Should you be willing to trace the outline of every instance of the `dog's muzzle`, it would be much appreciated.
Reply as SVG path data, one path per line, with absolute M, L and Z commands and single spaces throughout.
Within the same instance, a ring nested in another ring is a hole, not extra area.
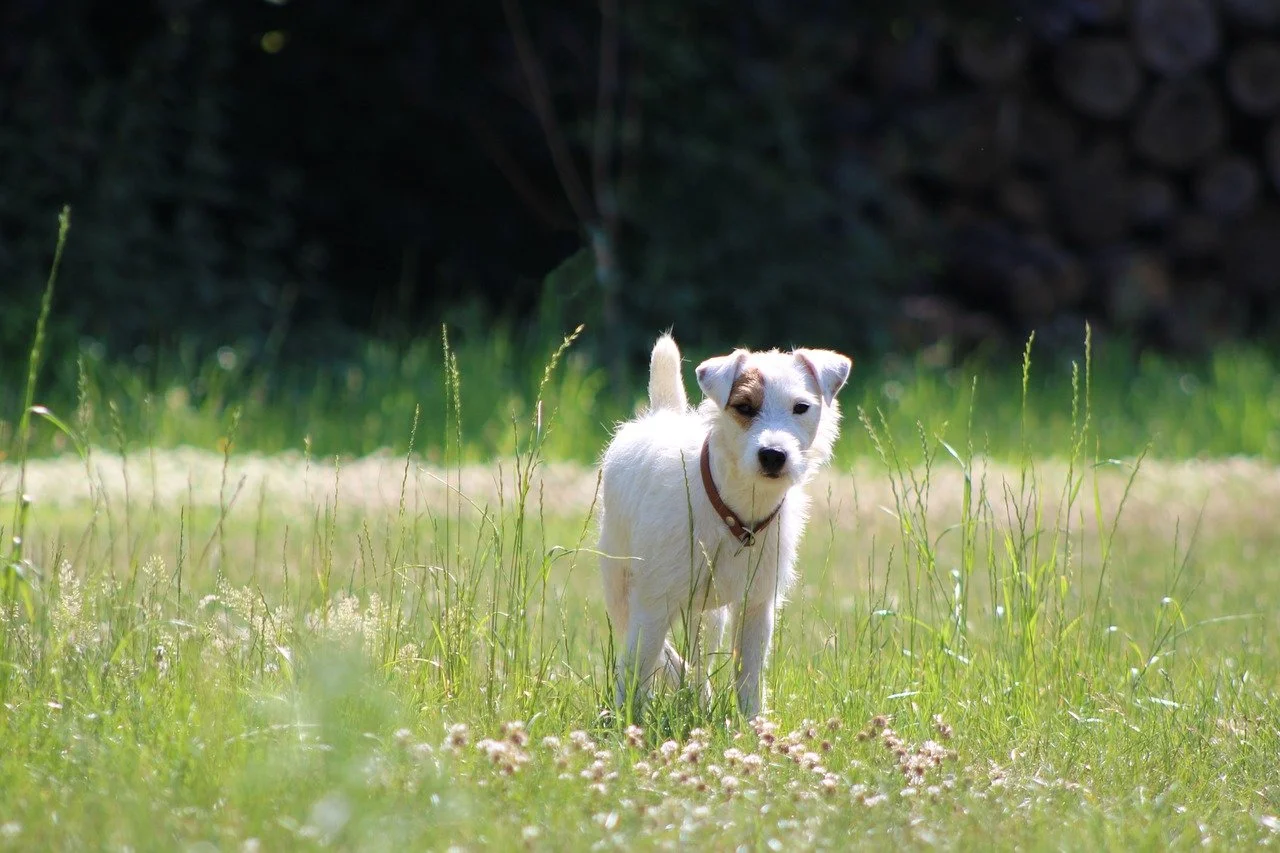
M 762 472 L 768 477 L 775 478 L 779 476 L 787 461 L 787 455 L 785 451 L 770 446 L 759 450 L 757 455 Z

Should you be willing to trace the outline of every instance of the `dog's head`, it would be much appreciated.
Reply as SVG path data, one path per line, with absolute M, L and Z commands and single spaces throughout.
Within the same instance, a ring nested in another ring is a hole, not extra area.
M 700 388 L 715 406 L 722 421 L 719 432 L 729 438 L 729 446 L 739 449 L 739 468 L 765 478 L 802 482 L 829 457 L 839 429 L 839 408 L 835 396 L 847 381 L 852 365 L 851 358 L 831 350 L 799 349 L 786 354 L 778 351 L 758 352 L 738 349 L 728 355 L 707 359 L 695 370 Z

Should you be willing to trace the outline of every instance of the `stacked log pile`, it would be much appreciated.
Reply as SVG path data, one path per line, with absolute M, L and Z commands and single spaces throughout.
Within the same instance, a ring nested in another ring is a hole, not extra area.
M 1076 340 L 1084 317 L 1166 347 L 1195 352 L 1234 335 L 1256 333 L 1280 313 L 1280 0 L 1027 0 L 1024 14 L 1001 23 L 927 21 L 866 44 L 864 71 L 847 89 L 851 104 L 883 123 L 858 154 L 870 159 L 892 198 L 877 215 L 908 244 L 921 238 L 922 209 L 938 215 L 944 227 L 943 268 L 933 296 L 914 296 L 903 315 L 932 333 L 981 334 L 995 325 L 1021 332 L 1059 325 Z

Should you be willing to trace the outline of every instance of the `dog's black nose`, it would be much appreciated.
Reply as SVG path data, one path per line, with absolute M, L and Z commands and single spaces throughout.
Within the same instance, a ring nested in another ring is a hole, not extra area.
M 758 457 L 762 469 L 765 474 L 769 476 L 777 476 L 782 469 L 786 462 L 787 456 L 785 452 L 776 448 L 761 448 L 758 452 Z

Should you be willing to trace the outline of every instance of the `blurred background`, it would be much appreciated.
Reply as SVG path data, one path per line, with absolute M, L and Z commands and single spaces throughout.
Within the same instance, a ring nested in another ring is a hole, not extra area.
M 669 326 L 693 352 L 736 345 L 832 345 L 865 360 L 898 353 L 941 366 L 988 354 L 1017 354 L 1033 329 L 1040 347 L 1080 351 L 1085 321 L 1122 356 L 1204 357 L 1226 344 L 1273 345 L 1280 311 L 1280 0 L 788 0 L 599 0 L 470 0 L 462 2 L 315 0 L 7 0 L 0 8 L 0 350 L 5 380 L 22 372 L 64 202 L 74 213 L 50 331 L 55 375 L 60 352 L 150 370 L 162 357 L 281 374 L 291 367 L 343 377 L 377 345 L 396 353 L 448 325 L 457 345 L 497 335 L 548 341 L 586 322 L 577 351 L 625 387 L 638 376 L 654 333 Z

